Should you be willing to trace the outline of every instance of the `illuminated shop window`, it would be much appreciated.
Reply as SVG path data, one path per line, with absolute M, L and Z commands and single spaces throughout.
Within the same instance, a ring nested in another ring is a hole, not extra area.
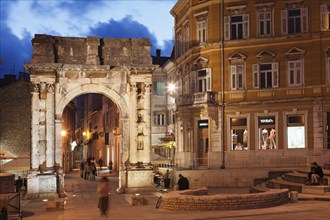
M 271 116 L 267 117 L 259 117 L 258 119 L 258 123 L 259 143 L 259 149 L 277 149 L 276 138 L 276 131 L 275 127 L 276 123 L 275 116 Z
M 248 148 L 248 136 L 247 123 L 247 119 L 245 118 L 232 118 L 230 119 L 231 135 L 231 150 L 247 150 Z
M 305 148 L 305 124 L 304 115 L 291 115 L 287 116 L 287 143 L 288 149 L 303 148 Z

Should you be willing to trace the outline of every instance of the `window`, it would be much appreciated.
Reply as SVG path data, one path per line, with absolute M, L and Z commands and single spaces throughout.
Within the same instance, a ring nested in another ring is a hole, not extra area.
M 177 57 L 179 57 L 182 53 L 182 33 L 180 32 L 177 33 L 176 44 L 176 49 Z
M 276 131 L 275 127 L 276 123 L 275 116 L 264 116 L 262 117 L 258 117 L 259 145 L 259 149 L 277 149 L 276 138 Z
M 296 60 L 294 61 L 288 61 L 288 85 L 291 86 L 300 86 L 302 85 L 303 77 L 303 61 L 301 60 Z
M 225 40 L 245 39 L 247 39 L 249 36 L 249 14 L 244 14 L 242 15 L 237 15 L 229 16 L 225 16 L 224 20 L 225 36 Z
M 278 63 L 264 63 L 262 64 L 254 64 L 253 67 L 254 84 L 254 88 L 262 88 L 260 89 L 269 88 L 274 88 L 278 87 Z
M 329 29 L 330 19 L 330 5 L 322 5 L 320 6 L 321 22 L 321 30 L 324 31 L 328 31 L 330 28 Z
M 165 125 L 165 113 L 163 112 L 156 112 L 158 113 L 153 113 L 155 114 L 154 117 L 154 124 L 157 125 L 161 126 Z
M 211 91 L 211 72 L 209 68 L 205 69 L 199 70 L 197 72 L 197 84 L 198 92 L 202 92 Z
M 244 87 L 243 77 L 244 73 L 244 65 L 240 64 L 238 65 L 232 65 L 230 66 L 231 74 L 231 89 L 234 90 L 242 90 Z
M 164 96 L 166 91 L 166 87 L 165 82 L 156 82 L 155 85 L 154 89 L 155 95 L 160 96 Z
M 200 44 L 208 42 L 207 41 L 207 15 L 202 15 L 197 17 L 197 39 Z
M 327 142 L 326 149 L 330 149 L 330 112 L 327 112 L 327 123 L 326 130 Z
M 305 122 L 304 115 L 288 115 L 287 118 L 287 145 L 288 149 L 299 148 L 305 148 Z
M 282 34 L 293 34 L 304 33 L 308 31 L 308 9 L 306 8 L 299 8 L 297 9 L 292 9 L 282 10 L 281 14 L 282 24 Z
M 272 35 L 272 12 L 270 11 L 259 11 L 257 17 L 258 15 L 258 36 L 263 37 L 267 37 Z
M 245 118 L 232 118 L 230 119 L 231 135 L 231 150 L 247 150 L 248 148 L 248 138 L 247 123 L 247 119 Z

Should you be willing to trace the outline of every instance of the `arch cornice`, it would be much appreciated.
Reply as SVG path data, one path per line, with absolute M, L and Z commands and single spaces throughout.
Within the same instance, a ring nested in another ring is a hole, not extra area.
M 101 94 L 109 98 L 115 103 L 116 103 L 120 110 L 122 114 L 122 118 L 128 118 L 128 106 L 124 98 L 120 95 L 114 90 L 106 86 L 98 84 L 87 84 L 72 89 L 68 91 L 66 95 L 62 96 L 61 96 L 60 100 L 56 100 L 56 106 L 55 115 L 57 116 L 61 116 L 65 107 L 75 98 L 81 95 L 91 93 L 96 93 Z

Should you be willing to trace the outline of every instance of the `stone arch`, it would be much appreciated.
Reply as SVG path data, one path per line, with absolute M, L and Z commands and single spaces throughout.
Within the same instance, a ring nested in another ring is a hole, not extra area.
M 128 118 L 128 106 L 123 97 L 120 95 L 115 91 L 108 87 L 102 85 L 94 84 L 89 84 L 85 85 L 80 86 L 82 87 L 77 87 L 73 89 L 70 91 L 57 102 L 56 101 L 55 108 L 55 115 L 57 116 L 61 116 L 63 112 L 64 109 L 69 102 L 78 96 L 81 95 L 89 93 L 96 93 L 101 94 L 109 98 L 114 102 L 116 103 L 121 112 L 122 116 L 122 118 Z

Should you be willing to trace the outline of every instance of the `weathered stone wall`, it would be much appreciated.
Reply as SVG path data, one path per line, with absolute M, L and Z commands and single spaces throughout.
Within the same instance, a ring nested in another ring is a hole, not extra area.
M 13 174 L 0 173 L 0 194 L 9 193 L 15 192 L 15 175 Z
M 102 38 L 91 36 L 86 38 L 72 37 L 64 37 L 45 35 L 36 34 L 34 39 L 32 40 L 33 48 L 32 63 L 52 63 L 75 64 L 106 65 L 114 66 L 127 65 L 133 65 L 150 64 L 152 63 L 152 59 L 150 55 L 150 50 L 151 44 L 148 38 L 143 38 L 134 39 L 130 38 Z
M 1 88 L 0 89 L 0 148 L 16 156 L 26 152 L 30 152 L 31 136 L 31 100 L 30 83 L 23 81 L 18 81 Z
M 276 206 L 281 205 L 288 203 L 289 199 L 289 193 L 288 189 L 278 189 L 263 193 L 247 194 L 238 194 L 198 195 L 186 195 L 191 191 L 195 190 L 177 191 L 171 192 L 162 196 L 161 206 L 160 207 L 164 209 L 176 211 L 181 210 L 189 211 L 190 210 L 208 211 L 213 210 L 229 210 L 250 209 L 263 208 Z

